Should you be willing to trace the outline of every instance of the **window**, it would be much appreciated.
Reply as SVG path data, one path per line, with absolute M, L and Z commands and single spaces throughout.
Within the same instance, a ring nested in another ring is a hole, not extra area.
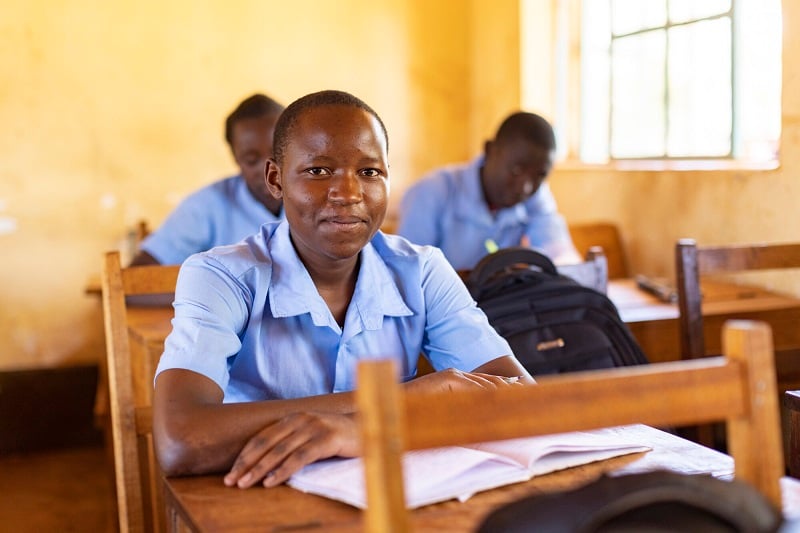
M 584 162 L 602 163 L 617 159 L 733 159 L 757 162 L 776 161 L 780 132 L 781 66 L 781 0 L 583 0 L 579 2 L 558 0 L 555 20 L 577 16 L 564 6 L 580 5 L 579 55 L 580 96 L 573 102 L 581 111 L 569 111 L 576 106 L 559 102 L 561 90 L 554 95 L 556 124 L 573 124 L 581 130 L 568 136 L 580 145 L 569 150 Z M 565 32 L 572 25 L 561 22 L 554 38 L 555 57 L 573 41 Z M 568 64 L 554 66 L 555 85 L 563 87 L 572 70 Z M 562 116 L 569 113 L 579 114 L 578 118 Z

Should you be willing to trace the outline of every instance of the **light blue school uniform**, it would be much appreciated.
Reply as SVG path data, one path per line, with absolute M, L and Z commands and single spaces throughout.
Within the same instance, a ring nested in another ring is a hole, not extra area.
M 343 328 L 337 324 L 291 244 L 287 222 L 265 224 L 259 233 L 242 242 L 191 256 L 181 267 L 175 296 L 173 330 L 167 339 L 156 374 L 172 368 L 188 369 L 212 379 L 224 392 L 224 402 L 295 398 L 356 389 L 356 365 L 362 359 L 389 358 L 396 360 L 401 380 L 415 376 L 418 357 L 422 351 L 436 370 L 451 368 L 470 371 L 496 358 L 513 353 L 505 340 L 494 331 L 438 248 L 417 246 L 400 237 L 379 232 L 361 252 L 360 269 L 353 297 L 348 308 Z
M 480 169 L 485 159 L 481 156 L 468 163 L 443 167 L 422 178 L 407 190 L 400 205 L 400 218 L 397 233 L 417 244 L 438 246 L 455 269 L 472 269 L 478 261 L 488 253 L 486 244 L 489 239 L 500 248 L 520 245 L 523 235 L 527 236 L 531 246 L 538 249 L 556 261 L 561 257 L 571 258 L 577 255 L 564 219 L 558 212 L 556 202 L 547 182 L 543 183 L 534 195 L 525 201 L 492 214 L 484 198 L 480 181 Z
M 282 212 L 278 218 L 251 194 L 242 175 L 238 175 L 220 180 L 198 190 L 186 197 L 158 228 L 142 241 L 140 249 L 150 254 L 162 264 L 179 264 L 192 254 L 208 250 L 212 247 L 236 243 L 257 232 L 262 224 L 282 219 Z

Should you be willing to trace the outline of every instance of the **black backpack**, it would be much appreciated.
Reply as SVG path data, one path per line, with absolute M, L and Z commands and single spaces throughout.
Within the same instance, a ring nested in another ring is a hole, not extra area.
M 726 533 L 751 533 L 798 532 L 798 523 L 790 521 L 784 522 L 780 512 L 764 496 L 751 486 L 736 480 L 725 481 L 708 475 L 691 475 L 665 471 L 657 471 L 614 477 L 605 476 L 580 488 L 562 492 L 531 495 L 497 508 L 486 517 L 478 529 L 478 533 L 520 533 L 534 531 L 541 533 L 655 533 L 681 532 Z
M 488 318 L 491 325 L 508 341 L 515 356 L 533 376 L 631 365 L 646 364 L 648 360 L 627 327 L 621 319 L 615 306 L 605 294 L 580 284 L 571 278 L 561 275 L 548 257 L 530 248 L 517 247 L 502 249 L 484 257 L 469 274 L 465 282 L 471 294 Z

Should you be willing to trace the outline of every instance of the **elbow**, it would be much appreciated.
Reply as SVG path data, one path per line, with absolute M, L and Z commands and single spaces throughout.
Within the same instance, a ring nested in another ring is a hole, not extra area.
M 208 445 L 201 444 L 204 440 L 190 422 L 179 417 L 173 417 L 168 420 L 161 420 L 155 415 L 153 427 L 153 441 L 156 458 L 165 476 L 178 476 L 198 474 L 206 474 L 215 471 L 212 465 L 207 464 Z
M 197 453 L 194 447 L 189 444 L 191 440 L 190 436 L 174 430 L 170 430 L 154 431 L 153 441 L 156 457 L 163 472 L 166 476 L 177 476 L 186 475 L 194 473 L 195 468 L 197 461 Z
M 193 453 L 191 447 L 177 439 L 163 438 L 154 438 L 154 444 L 156 456 L 159 464 L 163 472 L 166 476 L 178 476 L 191 474 L 193 461 L 192 459 Z

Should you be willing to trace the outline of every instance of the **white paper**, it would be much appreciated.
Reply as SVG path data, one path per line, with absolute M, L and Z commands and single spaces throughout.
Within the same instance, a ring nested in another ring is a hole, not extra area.
M 631 453 L 646 451 L 651 448 L 640 441 L 627 440 L 621 435 L 598 432 L 574 432 L 561 434 L 476 444 L 462 447 L 449 447 L 407 452 L 402 459 L 407 508 L 413 508 L 450 499 L 465 500 L 475 493 L 509 484 L 528 480 L 532 477 L 575 466 Z M 287 484 L 299 490 L 339 500 L 359 508 L 366 508 L 366 501 L 362 460 L 358 458 L 345 459 L 330 459 L 310 465 L 293 475 Z

